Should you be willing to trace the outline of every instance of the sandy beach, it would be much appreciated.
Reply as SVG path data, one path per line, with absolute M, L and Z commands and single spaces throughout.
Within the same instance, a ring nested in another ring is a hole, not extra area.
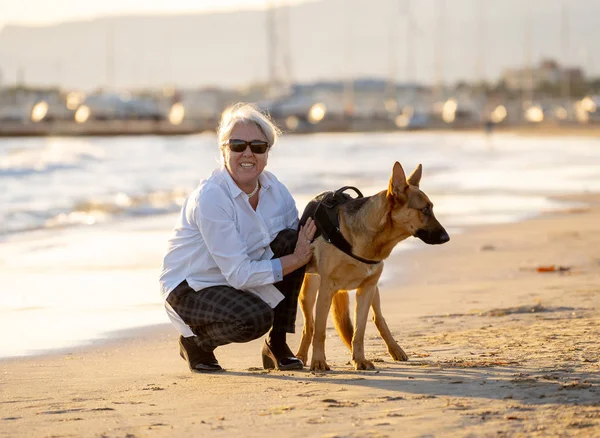
M 480 227 L 453 236 L 449 244 L 439 247 L 420 246 L 415 250 L 395 253 L 386 263 L 382 292 L 383 310 L 390 328 L 409 357 L 409 362 L 393 362 L 371 322 L 368 326 L 366 340 L 367 357 L 376 361 L 377 371 L 355 371 L 350 364 L 350 355 L 330 324 L 326 348 L 331 373 L 264 371 L 260 366 L 260 341 L 220 348 L 216 355 L 228 372 L 212 375 L 192 374 L 178 355 L 176 331 L 169 324 L 126 333 L 123 339 L 36 357 L 0 361 L 0 436 L 14 437 L 79 436 L 127 437 L 168 436 L 261 437 L 265 436 L 314 437 L 475 436 L 600 436 L 600 199 L 598 195 L 569 198 L 591 206 L 545 216 L 521 223 Z M 303 321 L 299 312 L 296 333 L 289 342 L 295 349 Z

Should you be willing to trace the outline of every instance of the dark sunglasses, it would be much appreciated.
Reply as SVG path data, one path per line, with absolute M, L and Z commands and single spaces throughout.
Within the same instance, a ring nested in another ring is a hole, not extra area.
M 269 147 L 269 143 L 261 140 L 257 140 L 247 141 L 239 139 L 229 139 L 226 143 L 229 147 L 231 151 L 239 153 L 244 152 L 249 145 L 252 153 L 258 154 L 262 154 L 266 152 Z

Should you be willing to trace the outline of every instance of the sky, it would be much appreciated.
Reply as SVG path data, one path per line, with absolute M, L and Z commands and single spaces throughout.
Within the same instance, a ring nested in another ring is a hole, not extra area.
M 108 16 L 136 14 L 172 14 L 186 12 L 212 11 L 238 9 L 258 9 L 263 8 L 269 3 L 276 5 L 304 2 L 308 0 L 162 0 L 156 1 L 140 0 L 5 0 L 0 0 L 0 29 L 7 24 L 44 25 L 62 22 Z
M 410 0 L 412 26 L 416 31 L 411 37 L 412 45 L 399 43 L 394 66 L 395 73 L 390 73 L 390 50 L 381 41 L 389 42 L 392 34 L 397 41 L 405 41 L 406 20 L 402 16 L 397 27 L 387 4 L 404 4 L 403 0 L 336 0 L 323 3 L 329 21 L 338 18 L 336 32 L 327 35 L 300 28 L 288 33 L 289 38 L 296 37 L 292 75 L 297 81 L 308 81 L 352 74 L 360 76 L 393 75 L 404 79 L 417 77 L 425 83 L 433 83 L 441 74 L 449 81 L 487 77 L 494 82 L 504 69 L 523 65 L 527 56 L 535 63 L 544 58 L 553 58 L 573 66 L 580 66 L 593 75 L 600 75 L 600 61 L 593 50 L 598 39 L 597 17 L 600 13 L 600 0 L 445 0 L 447 20 L 439 27 L 438 0 Z M 275 6 L 313 2 L 320 0 L 0 0 L 0 32 L 6 23 L 21 26 L 42 26 L 108 17 L 197 13 L 219 11 L 262 9 L 269 5 Z M 27 37 L 21 37 L 19 48 L 9 42 L 0 47 L 0 79 L 10 83 L 17 81 L 23 69 L 27 69 L 27 79 L 36 83 L 65 85 L 79 78 L 88 78 L 90 83 L 105 75 L 106 67 L 93 67 L 96 57 L 87 62 L 93 71 L 87 71 L 88 64 L 71 55 L 79 50 L 79 41 L 71 36 L 68 54 L 61 54 L 57 43 L 50 38 L 46 47 L 53 47 L 52 53 L 46 54 L 44 40 L 29 49 Z M 164 49 L 169 62 L 159 68 L 154 68 L 154 55 L 144 52 L 120 59 L 116 81 L 124 85 L 161 81 L 204 81 L 209 84 L 263 80 L 267 74 L 266 64 L 246 74 L 230 71 L 229 80 L 221 71 L 222 60 L 209 68 L 202 66 L 202 79 L 190 72 L 202 65 L 201 59 L 196 66 L 183 52 L 199 48 L 194 44 L 191 49 L 176 51 Z M 360 19 L 379 26 L 375 32 L 371 26 L 346 26 L 349 11 L 358 11 Z M 560 10 L 568 4 L 568 51 L 563 43 Z M 525 33 L 528 11 L 531 11 L 531 54 L 526 56 Z M 327 54 L 322 42 L 311 39 L 312 34 L 327 37 L 339 51 Z M 361 62 L 348 60 L 348 50 L 342 47 L 353 47 L 352 53 L 362 54 Z M 437 58 L 435 49 L 438 40 L 443 41 L 441 55 Z M 106 43 L 89 37 L 99 42 L 95 50 L 104 50 Z M 476 61 L 483 50 L 481 72 Z M 359 8 L 339 7 L 359 3 Z M 477 25 L 479 14 L 483 15 L 482 25 Z M 317 28 L 323 29 L 324 23 L 316 22 Z M 409 46 L 418 48 L 412 52 L 405 48 Z M 266 58 L 266 45 L 262 45 L 263 54 Z M 406 54 L 411 54 L 411 62 L 406 61 Z M 211 40 L 205 40 L 208 48 Z

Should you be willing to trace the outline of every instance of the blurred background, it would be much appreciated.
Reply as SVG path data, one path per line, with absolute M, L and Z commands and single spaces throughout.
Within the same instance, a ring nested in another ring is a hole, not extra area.
M 174 0 L 153 3 L 145 0 L 18 0 L 0 0 L 0 334 L 0 357 L 28 355 L 123 335 L 123 330 L 168 322 L 158 290 L 158 278 L 167 240 L 186 195 L 220 163 L 215 128 L 223 108 L 237 101 L 250 101 L 269 111 L 285 133 L 269 154 L 269 167 L 290 190 L 300 211 L 318 193 L 350 184 L 368 196 L 386 188 L 394 161 L 400 161 L 408 173 L 420 162 L 425 170 L 421 185 L 435 204 L 436 215 L 452 236 L 477 226 L 519 221 L 540 214 L 583 207 L 585 194 L 600 192 L 600 33 L 598 0 Z M 415 238 L 398 245 L 399 252 L 421 245 Z M 382 292 L 394 281 L 389 277 L 381 280 Z
M 235 101 L 252 101 L 269 110 L 280 126 L 288 132 L 360 131 L 423 129 L 587 129 L 600 123 L 600 62 L 598 58 L 600 2 L 596 0 L 234 0 L 175 0 L 153 4 L 139 0 L 90 2 L 21 0 L 21 2 L 0 1 L 0 135 L 178 134 L 213 130 L 223 108 Z

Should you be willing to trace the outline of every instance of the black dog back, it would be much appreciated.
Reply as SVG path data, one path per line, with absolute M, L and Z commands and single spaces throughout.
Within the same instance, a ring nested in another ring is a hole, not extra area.
M 314 218 L 317 228 L 315 239 L 321 235 L 324 234 L 326 238 L 330 237 L 333 227 L 337 228 L 339 223 L 338 213 L 341 206 L 347 206 L 358 209 L 362 206 L 367 199 L 363 197 L 362 193 L 355 187 L 346 186 L 339 189 L 334 192 L 330 191 L 323 192 L 311 200 L 306 206 L 299 223 L 299 227 L 304 225 L 309 217 Z M 349 189 L 353 189 L 359 197 L 354 198 L 344 192 Z
M 318 195 L 309 202 L 306 206 L 302 215 L 299 223 L 299 227 L 303 226 L 310 217 L 314 219 L 314 215 L 316 211 L 317 207 L 321 201 L 328 193 L 333 193 L 327 191 Z M 315 239 L 322 234 L 317 223 L 317 230 L 313 239 Z

